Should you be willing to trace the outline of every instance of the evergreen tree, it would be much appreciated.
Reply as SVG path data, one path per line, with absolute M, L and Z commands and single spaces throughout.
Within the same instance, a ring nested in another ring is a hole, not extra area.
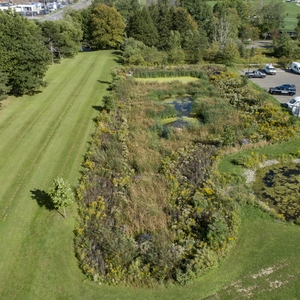
M 185 51 L 186 55 L 186 61 L 189 63 L 196 63 L 203 60 L 203 54 L 207 46 L 208 42 L 208 40 L 206 36 L 206 32 L 202 29 L 198 29 L 200 30 L 190 30 L 186 31 L 184 35 L 182 37 L 182 47 Z
M 149 12 L 152 19 L 155 25 L 159 35 L 159 40 L 157 45 L 158 49 L 163 50 L 169 49 L 168 46 L 168 42 L 170 34 L 170 32 L 172 29 L 172 14 L 171 16 L 170 10 L 166 3 L 165 4 L 163 1 L 159 3 L 154 5 L 154 4 L 149 7 Z
M 158 33 L 156 28 L 153 22 L 147 9 L 143 8 L 141 11 L 137 11 L 130 20 L 128 27 L 127 36 L 143 42 L 145 45 L 149 46 L 153 46 L 157 45 L 158 41 Z
M 168 62 L 171 64 L 181 64 L 184 62 L 185 56 L 184 52 L 181 47 L 181 37 L 179 32 L 177 31 L 171 31 L 170 34 L 168 42 L 169 44 L 168 58 Z
M 113 1 L 113 3 L 111 6 L 116 8 L 116 9 L 122 16 L 125 23 L 127 25 L 130 19 L 136 12 L 140 10 L 140 5 L 138 0 L 119 0 L 117 1 Z
M 276 45 L 274 51 L 275 56 L 285 58 L 290 62 L 296 59 L 300 55 L 300 51 L 297 40 L 293 40 L 287 33 L 283 33 L 278 39 L 276 43 Z
M 0 70 L 7 74 L 8 78 L 8 84 L 11 88 L 10 93 L 17 95 L 29 94 L 33 94 L 39 90 L 41 86 L 45 86 L 44 77 L 51 60 L 51 54 L 43 43 L 41 33 L 37 25 L 32 21 L 20 16 L 17 12 L 11 11 L 4 12 L 0 11 Z
M 198 26 L 196 22 L 192 19 L 191 15 L 186 11 L 186 9 L 179 7 L 180 8 L 176 8 L 172 13 L 172 30 L 177 31 L 181 34 L 181 35 L 190 30 L 191 31 L 197 30 Z
M 213 14 L 212 9 L 212 7 L 208 4 L 206 0 L 180 0 L 180 2 L 181 6 L 187 10 L 187 11 L 196 22 L 198 26 L 198 28 L 201 28 L 207 31 L 207 27 Z
M 104 4 L 98 4 L 91 9 L 91 21 L 90 26 L 91 38 L 90 43 L 92 48 L 96 50 L 99 49 L 119 49 L 124 40 L 125 36 L 124 29 L 125 31 L 125 24 L 122 20 L 122 16 L 117 11 L 114 7 L 110 7 Z

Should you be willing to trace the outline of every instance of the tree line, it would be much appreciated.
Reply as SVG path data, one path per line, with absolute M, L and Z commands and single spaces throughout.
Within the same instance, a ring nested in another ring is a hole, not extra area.
M 274 41 L 274 55 L 278 57 L 286 56 L 290 60 L 299 54 L 298 46 L 300 22 L 295 28 L 296 40 L 292 40 L 288 34 L 279 34 L 284 25 L 285 11 L 285 4 L 280 2 L 271 2 L 259 5 L 241 0 L 233 0 L 217 1 L 212 7 L 206 0 L 148 1 L 146 6 L 141 7 L 137 0 L 121 0 L 117 1 L 109 0 L 94 0 L 93 4 L 88 8 L 78 11 L 71 11 L 67 13 L 81 23 L 84 44 L 94 50 L 103 49 L 123 49 L 124 63 L 138 65 L 160 65 L 190 63 L 197 63 L 203 61 L 229 64 L 239 57 L 246 57 L 245 44 L 250 41 L 271 36 Z
M 118 1 L 108 0 L 94 0 L 90 7 L 80 10 L 66 10 L 62 20 L 40 22 L 26 19 L 13 11 L 0 11 L 0 100 L 11 94 L 18 96 L 25 94 L 33 94 L 46 84 L 44 78 L 48 65 L 59 59 L 74 57 L 82 47 L 87 47 L 92 50 L 109 49 L 119 49 L 123 50 L 124 63 L 138 65 L 160 65 L 190 63 L 197 63 L 203 61 L 229 64 L 237 57 L 245 57 L 245 45 L 242 41 L 253 40 L 270 32 L 274 38 L 274 55 L 285 58 L 288 62 L 299 55 L 300 20 L 298 21 L 295 40 L 286 34 L 279 35 L 279 30 L 283 25 L 285 15 L 284 10 L 284 3 L 271 2 L 256 8 L 250 3 L 239 0 L 231 0 L 219 1 L 212 7 L 204 0 L 179 0 L 175 2 L 160 0 L 141 7 L 138 0 L 122 0 Z

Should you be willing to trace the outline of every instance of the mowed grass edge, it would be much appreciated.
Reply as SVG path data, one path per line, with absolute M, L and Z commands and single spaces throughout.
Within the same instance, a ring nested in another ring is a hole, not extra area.
M 81 53 L 73 60 L 65 60 L 59 65 L 50 66 L 46 79 L 49 83 L 43 92 L 32 97 L 9 99 L 0 112 L 0 179 L 1 183 L 0 196 L 0 239 L 1 243 L 0 254 L 0 299 L 53 299 L 53 292 L 64 297 L 64 284 L 71 265 L 76 273 L 75 277 L 81 274 L 74 257 L 73 244 L 73 233 L 76 210 L 75 206 L 69 213 L 69 218 L 65 221 L 56 211 L 47 211 L 44 207 L 40 208 L 32 196 L 35 190 L 48 191 L 54 177 L 61 176 L 68 180 L 72 185 L 76 185 L 83 156 L 87 147 L 87 142 L 93 130 L 92 117 L 96 115 L 96 111 L 93 107 L 100 106 L 102 97 L 106 92 L 111 70 L 116 64 L 117 57 L 108 51 L 102 52 Z M 66 287 L 67 293 L 72 292 L 70 287 Z M 70 274 L 70 278 L 75 276 Z

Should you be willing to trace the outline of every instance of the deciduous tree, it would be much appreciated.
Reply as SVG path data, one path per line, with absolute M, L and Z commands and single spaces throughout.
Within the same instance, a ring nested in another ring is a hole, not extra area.
M 64 17 L 66 18 L 55 21 L 48 21 L 40 22 L 39 25 L 42 29 L 42 33 L 45 39 L 45 43 L 52 52 L 58 54 L 60 58 L 67 57 L 74 57 L 75 54 L 77 54 L 81 46 L 81 42 L 83 34 L 80 23 L 73 21 L 71 16 Z
M 158 51 L 154 46 L 150 47 L 146 46 L 143 42 L 132 39 L 134 38 L 130 38 L 125 40 L 124 47 L 123 55 L 124 61 L 127 64 L 140 65 L 147 65 L 151 66 L 156 65 L 161 65 L 165 63 L 166 63 L 166 56 L 165 52 L 162 52 Z
M 237 39 L 238 35 L 238 32 L 239 18 L 237 14 L 235 9 L 228 8 L 225 12 L 221 14 L 222 15 L 216 14 L 213 18 L 211 24 L 212 41 L 219 43 L 220 47 L 220 49 L 222 52 L 225 46 L 225 45 L 233 40 Z
M 8 75 L 8 86 L 11 86 L 10 93 L 17 95 L 28 94 L 33 94 L 46 84 L 43 80 L 48 67 L 51 61 L 51 57 L 50 53 L 44 44 L 41 33 L 37 25 L 32 21 L 20 16 L 17 12 L 11 11 L 4 12 L 0 11 L 0 69 Z
M 68 183 L 62 178 L 56 178 L 58 179 L 54 179 L 53 186 L 50 190 L 49 193 L 50 196 L 54 206 L 57 209 L 63 208 L 64 212 L 64 216 L 66 219 L 66 207 L 71 205 L 73 203 L 74 199 L 74 195 Z
M 284 23 L 284 19 L 286 14 L 285 12 L 284 3 L 280 2 L 271 1 L 271 2 L 263 6 L 257 13 L 257 18 L 253 19 L 254 24 L 258 27 L 260 28 L 261 33 L 266 33 L 270 32 L 274 29 L 278 29 L 283 27 Z
M 104 4 L 98 4 L 92 8 L 91 13 L 91 24 L 90 22 L 91 39 L 90 43 L 93 49 L 119 49 L 124 40 L 125 36 L 124 29 L 125 31 L 125 23 L 123 22 L 121 14 L 113 7 L 108 6 Z
M 82 42 L 84 45 L 88 46 L 90 38 L 90 15 L 91 9 L 89 8 L 85 8 L 87 9 L 76 10 L 70 9 L 65 11 L 64 14 L 64 18 L 68 17 L 66 16 L 71 16 L 73 20 L 81 25 L 81 29 L 83 33 Z

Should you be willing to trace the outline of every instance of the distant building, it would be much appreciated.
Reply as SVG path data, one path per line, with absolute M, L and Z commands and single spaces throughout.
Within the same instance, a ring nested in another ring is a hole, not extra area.
M 14 10 L 20 14 L 29 15 L 34 15 L 39 14 L 39 13 L 42 8 L 42 3 L 37 2 L 35 3 L 26 3 L 18 4 L 4 3 L 0 3 L 0 10 L 4 11 L 9 9 Z

